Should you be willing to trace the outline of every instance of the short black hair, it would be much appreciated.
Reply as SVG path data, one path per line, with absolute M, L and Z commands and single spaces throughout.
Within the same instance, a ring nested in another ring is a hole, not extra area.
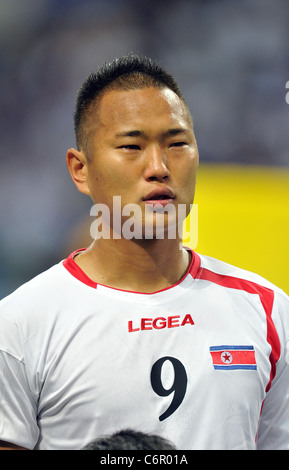
M 169 88 L 186 104 L 179 87 L 172 75 L 162 68 L 158 63 L 147 57 L 134 54 L 130 54 L 116 59 L 110 63 L 106 63 L 95 73 L 91 73 L 83 83 L 78 93 L 74 115 L 74 125 L 76 140 L 76 145 L 79 150 L 87 146 L 87 136 L 86 127 L 87 117 L 89 116 L 100 99 L 106 91 L 114 89 L 128 90 L 144 88 L 152 86 L 159 88 Z
M 104 436 L 90 442 L 83 448 L 80 450 L 176 450 L 175 446 L 171 442 L 160 436 L 136 431 L 129 429 L 125 429 L 108 436 Z

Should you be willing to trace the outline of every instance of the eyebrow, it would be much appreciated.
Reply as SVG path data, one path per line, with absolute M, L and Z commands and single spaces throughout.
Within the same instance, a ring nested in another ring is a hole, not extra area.
M 172 128 L 174 129 L 170 129 L 164 134 L 167 136 L 172 136 L 184 133 L 189 133 L 189 129 L 183 128 Z
M 146 137 L 146 133 L 144 131 L 138 130 L 128 130 L 130 131 L 126 131 L 119 133 L 117 133 L 115 137 L 117 138 L 128 137 Z M 183 128 L 172 128 L 165 132 L 164 132 L 163 136 L 166 137 L 173 136 L 184 133 L 189 133 L 189 129 Z
M 116 134 L 117 139 L 118 138 L 125 137 L 141 137 L 145 136 L 145 133 L 143 131 L 137 130 L 129 130 L 131 131 L 126 131 L 119 133 Z

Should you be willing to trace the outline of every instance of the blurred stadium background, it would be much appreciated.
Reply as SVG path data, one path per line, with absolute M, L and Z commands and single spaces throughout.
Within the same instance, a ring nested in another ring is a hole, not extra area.
M 130 52 L 145 54 L 157 60 L 175 76 L 183 91 L 193 116 L 201 160 L 196 198 L 199 208 L 198 252 L 224 260 L 263 275 L 289 293 L 289 106 L 286 102 L 286 84 L 289 78 L 289 0 L 0 0 L 0 117 L 1 121 L 0 222 L 0 298 L 8 294 L 22 283 L 66 256 L 71 250 L 79 247 L 82 224 L 86 225 L 92 201 L 78 193 L 70 179 L 65 163 L 66 149 L 74 145 L 73 114 L 76 93 L 83 79 L 105 61 Z

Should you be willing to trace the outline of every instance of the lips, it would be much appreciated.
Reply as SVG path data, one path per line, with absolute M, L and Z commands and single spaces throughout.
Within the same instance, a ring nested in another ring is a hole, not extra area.
M 142 199 L 145 203 L 154 204 L 159 204 L 163 206 L 170 203 L 175 199 L 175 195 L 174 194 L 170 189 L 166 188 L 162 189 L 157 189 L 152 191 Z

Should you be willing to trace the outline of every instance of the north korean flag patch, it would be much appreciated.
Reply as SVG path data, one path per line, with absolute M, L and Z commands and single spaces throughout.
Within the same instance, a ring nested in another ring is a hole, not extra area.
M 220 370 L 235 370 L 239 369 L 252 370 L 256 370 L 257 368 L 255 353 L 254 347 L 250 345 L 222 345 L 218 346 L 210 346 L 210 353 L 212 358 L 213 364 L 214 369 Z

